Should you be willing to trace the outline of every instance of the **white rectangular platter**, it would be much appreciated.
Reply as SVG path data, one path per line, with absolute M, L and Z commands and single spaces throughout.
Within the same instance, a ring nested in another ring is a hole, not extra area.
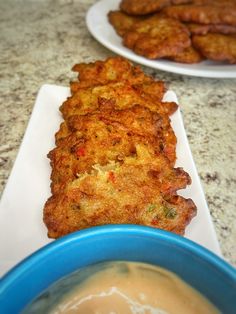
M 55 146 L 54 136 L 62 120 L 59 110 L 59 107 L 62 103 L 70 94 L 69 88 L 52 85 L 43 85 L 39 91 L 33 111 L 24 137 L 17 157 L 10 176 L 2 196 L 0 204 L 0 276 L 6 272 L 24 258 L 32 253 L 36 250 L 52 241 L 47 238 L 47 231 L 42 219 L 43 217 L 43 206 L 50 194 L 50 176 L 51 170 L 47 154 Z M 179 110 L 171 116 L 172 126 L 178 139 L 177 150 L 177 166 L 183 167 L 190 175 L 192 179 L 192 184 L 187 189 L 180 191 L 180 194 L 187 198 L 192 198 L 198 209 L 197 215 L 186 229 L 185 237 L 192 240 L 205 247 L 217 254 L 221 255 L 219 246 L 205 198 L 188 143 L 180 110 Z M 177 98 L 174 92 L 168 91 L 165 96 L 165 100 L 177 102 Z

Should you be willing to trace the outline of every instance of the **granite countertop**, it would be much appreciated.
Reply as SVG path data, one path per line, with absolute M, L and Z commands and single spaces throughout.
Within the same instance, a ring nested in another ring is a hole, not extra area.
M 37 93 L 42 84 L 49 83 L 67 86 L 69 81 L 74 75 L 70 70 L 73 64 L 80 62 L 87 62 L 105 58 L 113 54 L 93 39 L 85 26 L 85 13 L 94 0 L 60 0 L 56 1 L 50 0 L 39 1 L 31 0 L 0 0 L 0 10 L 1 14 L 0 25 L 0 59 L 0 94 L 1 102 L 0 127 L 1 131 L 0 142 L 0 175 L 1 183 L 0 188 L 2 193 L 11 170 L 30 117 Z M 227 261 L 236 266 L 236 160 L 235 156 L 236 138 L 236 79 L 212 79 L 191 77 L 178 75 L 143 67 L 144 71 L 166 81 L 169 88 L 175 91 L 179 99 L 186 131 L 194 159 L 203 187 L 222 252 Z

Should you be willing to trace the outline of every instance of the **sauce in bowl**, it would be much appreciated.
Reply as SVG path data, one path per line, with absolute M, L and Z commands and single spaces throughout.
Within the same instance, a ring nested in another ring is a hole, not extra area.
M 30 305 L 26 309 L 23 313 L 37 313 L 41 312 L 53 314 L 76 314 L 80 313 L 89 314 L 165 314 L 169 313 L 182 314 L 214 314 L 219 313 L 215 306 L 196 290 L 186 283 L 179 277 L 166 269 L 148 264 L 135 262 L 107 262 L 87 267 L 87 268 L 78 271 L 67 277 L 59 281 L 46 291 Z

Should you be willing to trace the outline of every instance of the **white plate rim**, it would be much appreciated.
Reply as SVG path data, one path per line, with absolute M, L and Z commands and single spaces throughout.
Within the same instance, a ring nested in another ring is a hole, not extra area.
M 87 12 L 86 17 L 86 24 L 89 31 L 94 38 L 104 46 L 110 50 L 136 63 L 147 66 L 151 68 L 164 71 L 183 75 L 200 77 L 211 78 L 236 78 L 236 65 L 225 64 L 220 65 L 209 61 L 204 61 L 200 63 L 191 65 L 187 64 L 183 64 L 166 60 L 150 60 L 141 56 L 137 55 L 121 44 L 121 39 L 115 32 L 113 28 L 109 23 L 106 16 L 108 11 L 118 9 L 119 0 L 100 0 L 91 6 Z M 107 36 L 107 32 L 112 39 L 112 42 Z

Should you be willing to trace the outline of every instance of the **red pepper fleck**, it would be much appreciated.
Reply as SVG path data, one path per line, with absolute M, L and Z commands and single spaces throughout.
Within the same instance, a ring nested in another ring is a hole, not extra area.
M 85 156 L 85 148 L 83 147 L 79 147 L 81 148 L 77 149 L 76 153 L 78 157 L 82 157 Z
M 159 221 L 157 217 L 154 217 L 151 222 L 151 225 L 155 225 L 154 226 L 158 224 Z
M 108 174 L 108 178 L 113 184 L 115 181 L 115 176 L 114 172 L 110 171 Z

